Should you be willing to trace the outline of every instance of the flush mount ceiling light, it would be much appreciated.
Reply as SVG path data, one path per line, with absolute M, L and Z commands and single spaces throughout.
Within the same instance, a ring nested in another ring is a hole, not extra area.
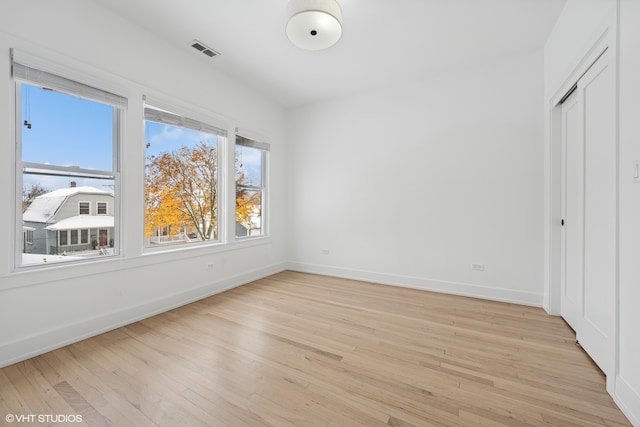
M 288 13 L 289 19 L 286 26 L 286 32 L 287 36 L 292 43 L 298 47 L 308 50 L 320 50 L 325 49 L 333 45 L 340 39 L 342 32 L 341 21 L 342 17 L 340 5 L 334 0 L 290 0 L 288 4 Z

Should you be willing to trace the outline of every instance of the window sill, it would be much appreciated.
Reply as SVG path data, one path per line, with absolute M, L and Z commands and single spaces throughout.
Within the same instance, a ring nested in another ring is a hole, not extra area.
M 272 238 L 268 236 L 257 236 L 231 242 L 171 249 L 148 251 L 136 257 L 110 256 L 103 258 L 97 258 L 90 261 L 67 263 L 51 265 L 44 267 L 28 267 L 20 268 L 0 278 L 0 291 L 31 286 L 44 285 L 49 282 L 61 281 L 67 279 L 76 279 L 82 277 L 94 277 L 98 274 L 131 269 L 143 268 L 158 264 L 173 262 L 196 257 L 202 257 L 272 244 Z

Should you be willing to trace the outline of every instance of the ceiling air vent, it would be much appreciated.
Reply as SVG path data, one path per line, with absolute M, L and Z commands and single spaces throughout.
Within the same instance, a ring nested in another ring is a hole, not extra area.
M 193 40 L 190 45 L 197 50 L 210 57 L 215 57 L 213 56 L 219 55 L 219 53 L 197 40 Z

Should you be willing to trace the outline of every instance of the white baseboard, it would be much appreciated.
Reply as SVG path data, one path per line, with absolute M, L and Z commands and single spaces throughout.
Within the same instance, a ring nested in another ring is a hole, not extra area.
M 380 273 L 362 270 L 296 262 L 287 262 L 287 269 L 296 271 L 345 278 L 375 283 L 450 294 L 524 305 L 538 307 L 542 307 L 543 299 L 543 294 L 482 286 L 474 284 L 445 281 L 409 276 Z
M 83 319 L 75 323 L 59 326 L 49 330 L 5 344 L 0 345 L 0 367 L 4 367 L 76 342 L 132 323 L 152 316 L 225 291 L 285 270 L 286 266 L 283 262 L 262 268 L 227 277 L 195 288 L 130 307 L 108 313 L 103 313 L 88 319 Z
M 613 394 L 614 400 L 622 412 L 629 420 L 633 426 L 640 427 L 640 394 L 631 388 L 622 378 L 618 376 L 615 382 L 615 390 Z

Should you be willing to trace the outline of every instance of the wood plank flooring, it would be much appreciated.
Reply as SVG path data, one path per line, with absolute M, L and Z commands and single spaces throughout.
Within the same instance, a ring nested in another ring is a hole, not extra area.
M 546 315 L 541 309 L 287 271 L 34 358 L 0 370 L 0 425 L 87 426 L 230 426 L 320 426 L 324 427 L 379 426 L 630 426 L 605 390 L 605 378 L 575 341 L 575 335 L 562 319 Z M 75 416 L 66 423 L 34 422 L 8 423 L 5 415 L 53 414 Z

